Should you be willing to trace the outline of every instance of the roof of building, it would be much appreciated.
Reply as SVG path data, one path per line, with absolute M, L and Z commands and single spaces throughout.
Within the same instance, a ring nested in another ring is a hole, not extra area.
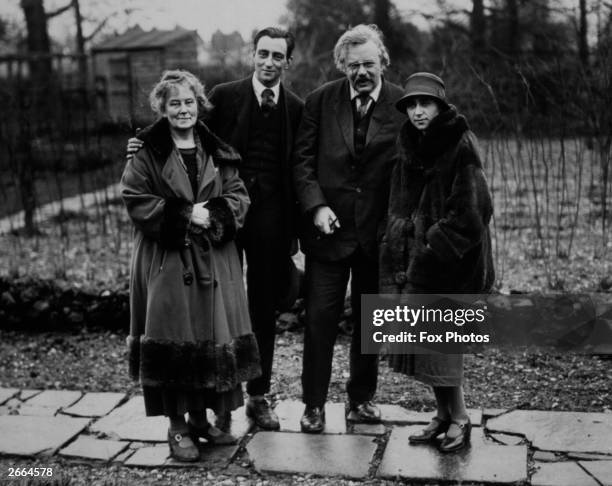
M 115 51 L 136 50 L 159 49 L 169 45 L 175 41 L 185 36 L 190 35 L 199 37 L 196 30 L 190 30 L 178 27 L 172 30 L 160 30 L 154 29 L 150 31 L 145 31 L 138 26 L 128 29 L 125 33 L 109 39 L 93 47 L 91 51 Z

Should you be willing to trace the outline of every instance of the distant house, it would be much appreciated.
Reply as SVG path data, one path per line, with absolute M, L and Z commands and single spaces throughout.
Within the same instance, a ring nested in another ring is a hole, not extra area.
M 145 31 L 137 25 L 123 34 L 107 40 L 92 48 L 93 68 L 97 102 L 102 113 L 106 113 L 109 120 L 115 122 L 136 121 L 140 122 L 152 120 L 152 115 L 148 101 L 148 95 L 153 85 L 159 78 L 163 70 L 179 68 L 190 70 L 196 73 L 207 60 L 208 55 L 202 40 L 196 31 L 179 28 L 172 30 L 157 30 Z

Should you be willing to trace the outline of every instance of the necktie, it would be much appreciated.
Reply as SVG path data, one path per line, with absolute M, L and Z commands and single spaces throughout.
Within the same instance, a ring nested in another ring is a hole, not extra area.
M 356 97 L 357 102 L 357 106 L 356 106 L 359 117 L 361 119 L 366 116 L 368 109 L 368 102 L 370 98 L 369 94 L 361 94 Z
M 272 90 L 268 88 L 263 90 L 261 97 L 261 106 L 262 110 L 266 115 L 273 111 L 276 107 L 276 103 L 274 101 L 274 94 Z

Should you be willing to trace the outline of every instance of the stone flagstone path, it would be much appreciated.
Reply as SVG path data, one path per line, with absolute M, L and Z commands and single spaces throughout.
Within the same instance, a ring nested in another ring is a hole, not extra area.
M 344 420 L 344 404 L 333 403 L 326 406 L 327 430 L 318 436 L 299 433 L 299 420 L 304 407 L 298 401 L 281 401 L 276 407 L 282 425 L 278 432 L 252 430 L 242 408 L 233 412 L 232 431 L 241 440 L 237 446 L 212 447 L 201 441 L 202 461 L 187 465 L 170 460 L 166 443 L 167 423 L 164 417 L 145 417 L 142 396 L 129 397 L 120 393 L 88 393 L 61 390 L 24 390 L 0 388 L 0 456 L 45 457 L 57 455 L 69 460 L 111 463 L 142 467 L 196 467 L 221 471 L 235 463 L 250 461 L 255 469 L 265 474 L 308 474 L 364 480 L 377 478 L 479 484 L 519 484 L 537 486 L 612 486 L 612 414 L 489 409 L 469 411 L 473 427 L 471 446 L 458 454 L 442 455 L 432 446 L 409 446 L 407 437 L 428 422 L 433 414 L 410 411 L 395 405 L 381 404 L 383 423 L 374 425 L 351 425 Z

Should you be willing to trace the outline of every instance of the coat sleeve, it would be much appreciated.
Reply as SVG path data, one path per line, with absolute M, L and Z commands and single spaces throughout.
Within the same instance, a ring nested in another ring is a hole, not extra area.
M 242 180 L 239 176 L 235 166 L 225 165 L 220 168 L 222 179 L 222 195 L 209 199 L 206 205 L 210 212 L 210 219 L 211 225 L 209 229 L 209 237 L 213 245 L 218 246 L 228 242 L 234 239 L 237 231 L 243 226 L 246 215 L 250 202 L 247 190 Z
M 141 231 L 148 237 L 157 241 L 165 248 L 179 248 L 184 245 L 192 211 L 192 202 L 179 198 L 165 198 L 154 189 L 153 176 L 150 165 L 150 157 L 147 149 L 143 148 L 126 164 L 121 180 L 121 194 L 129 215 L 136 228 Z
M 453 180 L 451 192 L 445 203 L 445 216 L 429 228 L 426 234 L 426 241 L 437 257 L 443 262 L 453 261 L 461 258 L 470 250 L 480 243 L 492 214 L 492 202 L 486 179 L 478 153 L 473 143 L 468 143 L 460 149 L 456 175 Z
M 297 198 L 303 212 L 308 212 L 319 206 L 328 205 L 317 178 L 318 151 L 319 133 L 322 113 L 318 100 L 319 96 L 309 95 L 306 100 L 296 137 L 293 159 L 293 176 Z

